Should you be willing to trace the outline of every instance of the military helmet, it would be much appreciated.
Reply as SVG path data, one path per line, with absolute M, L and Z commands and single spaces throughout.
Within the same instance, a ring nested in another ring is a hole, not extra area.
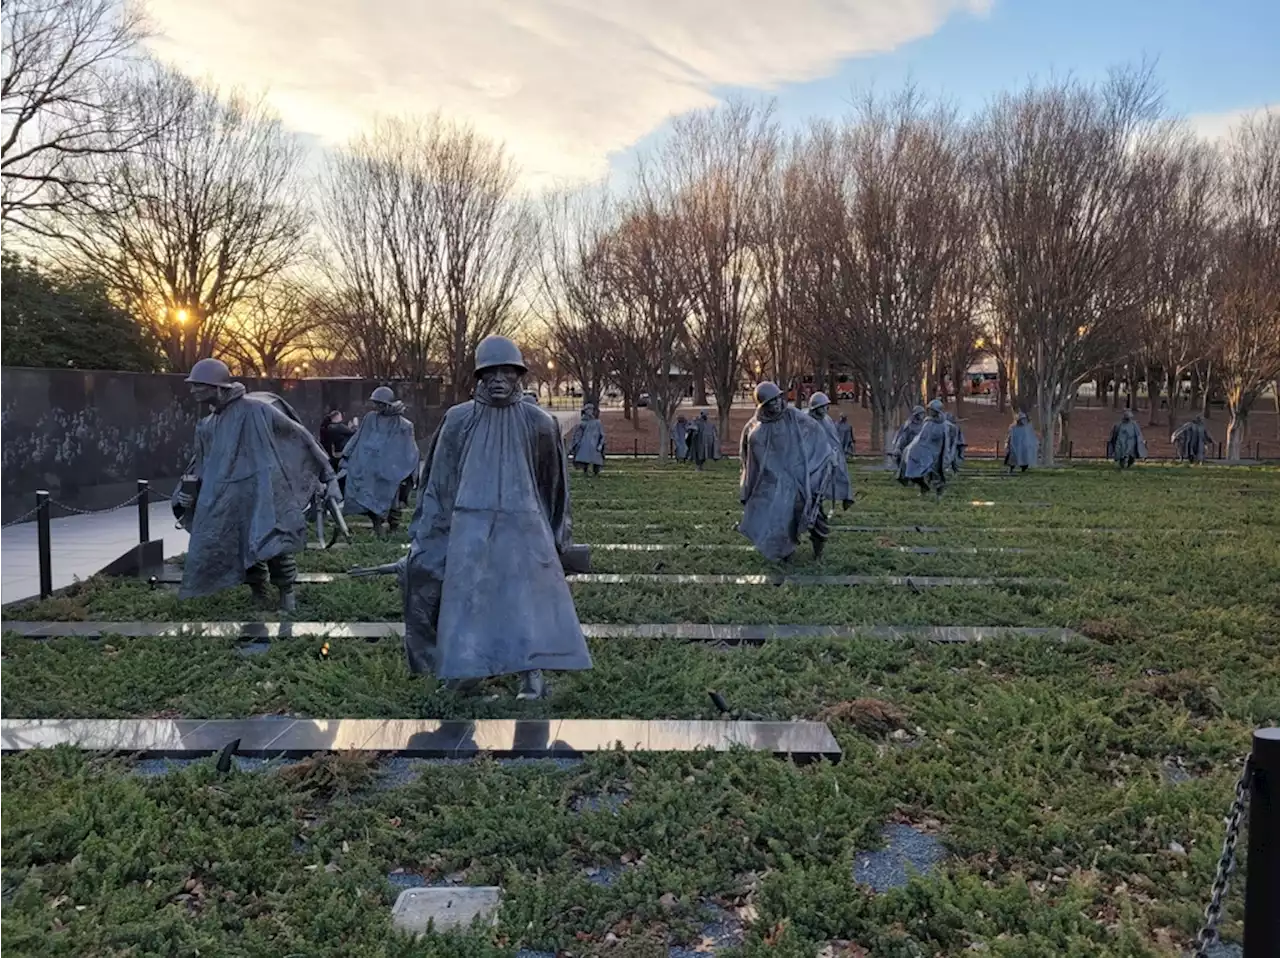
M 811 409 L 823 407 L 830 405 L 830 400 L 826 393 L 820 391 L 813 393 L 809 400 L 809 406 Z
M 936 398 L 931 400 L 928 407 L 932 411 L 941 413 L 944 409 L 944 403 L 939 399 Z
M 213 358 L 204 358 L 194 364 L 185 382 L 191 384 L 198 384 L 219 387 L 229 386 L 232 382 L 228 366 L 220 360 Z
M 370 402 L 378 403 L 391 404 L 395 402 L 395 395 L 393 391 L 390 387 L 384 385 L 375 388 L 370 396 Z
M 911 415 L 916 416 L 923 415 L 925 411 L 923 407 L 919 405 L 914 405 L 911 410 Z
M 500 366 L 508 365 L 518 368 L 522 374 L 528 371 L 520 351 L 513 341 L 503 336 L 492 335 L 483 339 L 476 349 L 475 375 L 479 376 L 484 370 Z
M 765 381 L 758 384 L 755 388 L 754 395 L 758 405 L 762 406 L 768 402 L 781 396 L 782 392 L 779 386 L 769 381 Z

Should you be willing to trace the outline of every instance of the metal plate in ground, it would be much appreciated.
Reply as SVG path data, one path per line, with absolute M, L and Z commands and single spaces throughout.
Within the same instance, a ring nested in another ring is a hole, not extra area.
M 421 935 L 430 930 L 437 932 L 469 928 L 476 920 L 482 925 L 496 923 L 502 895 L 501 888 L 493 886 L 415 887 L 401 892 L 392 908 L 392 922 L 395 928 L 408 934 Z
M 811 722 L 646 721 L 631 720 L 561 719 L 446 721 L 415 719 L 299 719 L 267 717 L 237 720 L 79 719 L 5 719 L 0 722 L 0 749 L 6 753 L 64 745 L 95 751 L 135 753 L 144 757 L 175 758 L 216 753 L 235 740 L 240 740 L 234 754 L 258 757 L 299 757 L 325 751 L 362 750 L 425 758 L 462 757 L 484 753 L 514 757 L 568 757 L 601 750 L 656 751 L 728 750 L 737 746 L 803 760 L 822 758 L 839 761 L 841 749 L 826 724 Z

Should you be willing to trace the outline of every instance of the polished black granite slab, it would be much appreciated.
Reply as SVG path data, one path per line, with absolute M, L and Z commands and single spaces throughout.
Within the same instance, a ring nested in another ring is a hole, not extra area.
M 90 751 L 125 752 L 153 758 L 179 758 L 216 753 L 238 739 L 234 754 L 251 757 L 300 757 L 324 751 L 363 750 L 420 758 L 467 757 L 483 753 L 506 757 L 569 757 L 600 750 L 655 751 L 727 750 L 737 747 L 803 759 L 825 758 L 838 762 L 842 750 L 825 724 L 812 722 L 663 721 L 574 719 L 503 719 L 448 721 L 416 719 L 303 719 L 267 717 L 235 720 L 104 719 L 5 719 L 0 722 L 0 750 L 6 753 L 68 745 Z
M 1024 636 L 1063 641 L 1082 638 L 1077 632 L 1063 628 L 987 626 L 875 626 L 774 625 L 770 624 L 730 625 L 687 623 L 657 623 L 649 624 L 582 624 L 588 638 L 667 638 L 672 640 L 746 643 L 808 638 L 848 638 L 863 637 L 896 640 L 922 639 L 937 642 L 978 642 L 998 638 Z M 5 622 L 3 632 L 29 638 L 76 637 L 99 639 L 108 636 L 135 637 L 203 637 L 241 638 L 256 641 L 290 637 L 376 640 L 401 637 L 405 630 L 401 622 L 208 622 Z
M 906 576 L 771 574 L 611 574 L 595 573 L 568 577 L 570 581 L 591 584 L 659 584 L 807 586 L 837 587 L 842 586 L 876 586 L 922 588 L 945 587 L 1036 586 L 1065 584 L 1063 580 L 1037 577 L 964 577 L 942 576 Z
M 755 550 L 753 545 L 702 543 L 649 543 L 645 544 L 623 543 L 598 543 L 589 545 L 593 551 L 644 552 L 715 551 L 748 552 Z M 886 550 L 919 555 L 948 554 L 972 554 L 991 553 L 1024 554 L 1036 551 L 1032 549 L 1009 547 L 893 546 L 883 546 Z
M 347 578 L 346 573 L 318 573 L 300 572 L 295 576 L 298 584 L 325 584 L 330 583 L 340 578 Z M 182 572 L 167 569 L 148 580 L 163 585 L 180 585 L 182 581 Z
M 585 584 L 741 585 L 782 585 L 830 587 L 847 586 L 928 587 L 1030 585 L 1051 585 L 1062 584 L 1061 580 L 1041 578 L 1007 577 L 893 576 L 849 575 L 816 575 L 771 573 L 761 574 L 597 573 L 567 574 L 567 582 Z M 346 573 L 299 573 L 296 580 L 301 584 L 324 584 L 347 578 Z M 182 579 L 167 573 L 155 580 L 162 584 L 176 586 Z

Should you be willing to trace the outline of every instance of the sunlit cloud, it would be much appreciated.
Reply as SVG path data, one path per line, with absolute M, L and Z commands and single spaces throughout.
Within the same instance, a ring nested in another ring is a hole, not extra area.
M 150 0 L 148 7 L 158 32 L 150 42 L 153 52 L 192 75 L 266 94 L 289 127 L 334 145 L 369 127 L 377 114 L 423 114 L 438 110 L 508 144 L 529 183 L 579 182 L 603 175 L 611 154 L 626 149 L 672 116 L 714 103 L 726 88 L 766 91 L 831 74 L 845 59 L 884 52 L 934 32 L 952 15 L 985 13 L 993 0 L 581 0 L 454 0 L 445 3 L 401 0 Z

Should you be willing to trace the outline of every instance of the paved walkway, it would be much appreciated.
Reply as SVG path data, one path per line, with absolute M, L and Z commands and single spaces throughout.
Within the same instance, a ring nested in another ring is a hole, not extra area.
M 112 512 L 56 518 L 50 522 L 53 583 L 55 589 L 69 585 L 78 579 L 87 579 L 138 543 L 138 519 L 136 506 L 129 506 Z M 0 601 L 6 603 L 39 595 L 39 578 L 37 524 L 31 521 L 12 526 L 0 532 Z M 186 552 L 188 533 L 176 528 L 170 504 L 166 501 L 150 505 L 150 533 L 153 538 L 164 538 L 166 558 Z

